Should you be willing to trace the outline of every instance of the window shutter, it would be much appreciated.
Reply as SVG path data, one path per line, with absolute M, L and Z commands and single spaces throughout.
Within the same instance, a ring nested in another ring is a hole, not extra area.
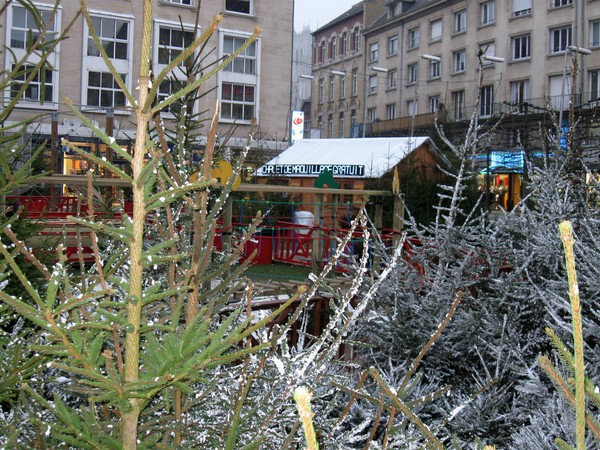
M 530 0 L 513 0 L 513 13 L 516 12 L 524 10 L 531 9 L 532 7 L 532 1 Z

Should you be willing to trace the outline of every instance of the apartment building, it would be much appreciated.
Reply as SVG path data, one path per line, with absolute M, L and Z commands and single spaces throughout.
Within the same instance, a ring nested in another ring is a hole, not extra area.
M 600 1 L 586 0 L 480 0 L 476 1 L 454 0 L 386 0 L 387 11 L 373 24 L 364 30 L 369 84 L 366 99 L 368 124 L 390 121 L 371 128 L 403 128 L 420 123 L 443 107 L 453 121 L 468 120 L 475 107 L 477 96 L 481 91 L 479 114 L 482 118 L 490 117 L 502 111 L 522 113 L 525 107 L 531 112 L 548 109 L 548 101 L 555 110 L 564 109 L 569 105 L 572 84 L 578 105 L 594 107 L 600 92 Z M 576 82 L 572 83 L 569 72 L 575 58 L 578 68 Z M 375 75 L 374 69 L 385 73 L 385 77 Z M 582 52 L 572 51 L 573 47 L 583 47 Z
M 219 117 L 219 136 L 233 134 L 228 144 L 233 149 L 245 145 L 249 134 L 252 120 L 256 120 L 254 147 L 261 150 L 282 151 L 287 145 L 290 103 L 293 0 L 220 0 L 200 3 L 196 0 L 156 0 L 153 6 L 153 46 L 151 61 L 153 73 L 158 73 L 194 39 L 195 32 L 202 33 L 219 12 L 223 15 L 220 25 L 205 46 L 204 73 L 209 72 L 217 61 L 241 46 L 258 25 L 263 29 L 259 39 L 246 48 L 234 62 L 209 80 L 202 88 L 203 96 L 194 107 L 196 111 L 207 111 L 206 118 L 212 117 L 217 99 L 221 102 Z M 86 22 L 80 15 L 71 26 L 68 39 L 63 40 L 48 60 L 54 69 L 37 76 L 28 88 L 10 119 L 17 120 L 39 114 L 43 114 L 29 129 L 41 138 L 49 138 L 51 121 L 58 121 L 58 134 L 83 141 L 92 139 L 92 134 L 70 111 L 65 102 L 66 97 L 103 129 L 110 120 L 116 138 L 125 146 L 135 134 L 134 116 L 125 96 L 108 70 L 92 38 Z M 134 98 L 140 58 L 142 15 L 142 2 L 138 0 L 89 0 L 87 4 L 94 27 L 112 63 Z M 19 3 L 14 2 L 7 6 L 3 19 L 4 27 L 0 40 L 8 47 L 0 61 L 5 69 L 26 53 L 28 34 L 37 36 L 40 31 L 32 14 Z M 62 0 L 49 30 L 50 34 L 62 31 L 72 21 L 80 7 L 78 0 Z M 81 167 L 66 156 L 59 166 L 62 173 L 74 173 Z M 160 87 L 159 100 L 169 98 L 174 83 L 165 82 Z M 53 3 L 35 2 L 46 20 L 51 14 Z M 8 102 L 15 91 L 10 89 L 3 93 L 3 101 Z M 185 76 L 183 71 L 174 71 L 170 76 L 180 79 Z M 163 113 L 163 119 L 168 121 L 172 116 L 167 108 Z M 195 25 L 198 6 L 199 10 L 198 29 Z M 16 79 L 12 89 L 18 87 L 20 80 Z M 35 63 L 37 57 L 33 54 L 30 62 Z

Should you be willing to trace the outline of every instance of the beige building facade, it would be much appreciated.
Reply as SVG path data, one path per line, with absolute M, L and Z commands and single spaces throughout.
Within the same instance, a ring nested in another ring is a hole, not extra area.
M 154 74 L 158 73 L 200 34 L 207 30 L 216 15 L 222 12 L 222 20 L 204 48 L 203 74 L 210 72 L 218 61 L 241 46 L 258 26 L 262 29 L 259 38 L 252 44 L 229 66 L 208 80 L 201 90 L 203 96 L 193 105 L 196 112 L 208 111 L 203 118 L 211 118 L 216 102 L 220 99 L 219 135 L 233 134 L 228 144 L 237 148 L 247 143 L 252 121 L 256 120 L 253 147 L 281 152 L 287 145 L 289 130 L 292 43 L 293 33 L 293 0 L 220 0 L 201 3 L 196 27 L 197 0 L 158 0 L 154 3 L 151 65 Z M 69 38 L 62 41 L 48 60 L 54 69 L 45 72 L 45 83 L 37 76 L 17 106 L 11 120 L 16 120 L 42 113 L 37 127 L 32 126 L 32 131 L 48 136 L 51 118 L 58 119 L 60 135 L 85 135 L 82 125 L 68 109 L 65 99 L 69 99 L 92 120 L 103 128 L 108 115 L 114 114 L 115 137 L 125 140 L 135 128 L 129 102 L 120 90 L 92 40 L 88 25 L 81 15 L 71 24 L 80 6 L 78 0 L 62 0 L 48 31 L 52 33 L 63 31 L 70 23 Z M 142 33 L 142 0 L 89 0 L 87 4 L 93 24 L 109 57 L 129 90 L 135 98 Z M 36 37 L 40 31 L 30 11 L 15 2 L 8 6 L 2 18 L 4 26 L 0 38 L 11 51 L 4 51 L 0 63 L 7 69 L 14 63 L 13 54 L 18 58 L 26 53 L 29 29 Z M 168 98 L 174 83 L 165 82 L 159 89 L 158 101 Z M 53 3 L 36 2 L 44 17 L 50 17 Z M 186 79 L 183 70 L 172 71 L 171 78 Z M 2 94 L 5 105 L 14 93 L 9 89 Z M 167 110 L 162 118 L 167 121 L 174 116 Z M 14 88 L 18 88 L 20 80 L 15 80 Z M 37 62 L 34 54 L 30 63 Z

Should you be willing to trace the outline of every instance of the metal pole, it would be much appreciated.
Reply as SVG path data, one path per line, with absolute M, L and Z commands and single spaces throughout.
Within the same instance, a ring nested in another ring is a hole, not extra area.
M 53 175 L 58 174 L 58 113 L 52 113 L 51 120 L 51 171 Z M 51 204 L 55 209 L 57 205 L 58 189 L 58 185 L 54 185 L 50 187 Z
M 565 86 L 566 82 L 567 62 L 567 55 L 569 51 L 565 47 L 564 56 L 564 64 L 562 80 L 561 87 L 561 91 L 560 106 L 558 123 L 557 138 L 557 149 L 561 149 L 562 129 L 562 123 L 564 104 Z

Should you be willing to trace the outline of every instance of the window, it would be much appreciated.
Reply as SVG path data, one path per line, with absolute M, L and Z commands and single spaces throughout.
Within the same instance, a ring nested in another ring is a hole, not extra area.
M 388 55 L 393 55 L 397 53 L 398 51 L 398 36 L 392 36 L 388 38 Z
M 354 36 L 354 50 L 358 51 L 361 47 L 361 29 L 362 28 L 358 27 L 355 29 Z
M 526 59 L 530 58 L 531 54 L 530 36 L 528 33 L 527 35 L 517 36 L 512 39 L 512 60 L 519 60 Z
M 342 203 L 347 204 L 352 204 L 354 200 L 352 194 L 343 194 L 342 199 Z M 342 189 L 346 190 L 350 190 L 354 189 L 354 187 L 353 183 L 343 183 L 342 185 Z
M 394 104 L 388 104 L 390 105 L 386 105 L 386 120 L 390 120 L 396 118 L 396 105 Z
M 118 20 L 110 18 L 96 17 L 92 17 L 92 23 L 102 46 L 109 58 L 114 59 L 127 60 L 128 55 L 129 25 L 127 21 Z M 88 33 L 88 42 L 87 55 L 94 57 L 102 57 L 92 38 L 91 33 Z
M 324 79 L 320 78 L 322 79 L 319 79 L 319 102 L 321 105 L 324 101 Z
M 432 42 L 441 40 L 442 36 L 442 21 L 443 20 L 440 19 L 430 22 L 430 41 Z
M 346 137 L 345 136 L 345 119 L 344 112 L 340 112 L 339 115 L 338 133 L 340 138 Z
M 510 84 L 510 88 L 511 102 L 515 105 L 519 107 L 519 110 L 521 110 L 523 104 L 529 99 L 530 93 L 530 82 L 527 78 L 527 80 L 522 80 L 512 81 Z
M 17 61 L 28 55 L 27 64 L 21 65 L 20 73 L 13 78 L 8 95 L 14 99 L 23 83 L 40 60 L 37 53 L 27 55 L 27 48 L 40 37 L 40 28 L 43 29 L 48 23 L 48 31 L 45 40 L 51 40 L 55 38 L 55 30 L 60 30 L 60 10 L 53 18 L 51 10 L 38 6 L 39 12 L 43 22 L 39 28 L 34 17 L 28 9 L 13 3 L 8 9 L 7 20 L 9 26 L 7 40 L 10 48 L 9 52 Z M 58 80 L 59 72 L 46 68 L 42 68 L 35 74 L 33 79 L 18 101 L 28 102 L 28 107 L 32 106 L 30 102 L 35 102 L 37 107 L 55 109 L 58 98 Z M 60 47 L 60 43 L 55 52 L 49 54 L 47 60 L 50 67 L 58 68 L 58 58 Z
M 558 7 L 570 5 L 573 3 L 573 0 L 551 0 L 551 3 L 552 7 Z
M 457 33 L 462 33 L 466 31 L 466 25 L 467 15 L 466 10 L 461 10 L 461 11 L 454 13 L 454 32 Z
M 480 13 L 481 22 L 480 20 L 481 25 L 486 25 L 490 24 L 495 23 L 495 1 L 493 0 L 491 1 L 487 1 L 480 4 Z
M 430 78 L 432 79 L 436 79 L 441 77 L 441 61 L 430 61 Z
M 396 88 L 397 84 L 397 71 L 395 70 L 390 70 L 387 74 L 387 88 L 390 89 Z
M 493 113 L 493 86 L 491 85 L 481 87 L 480 96 L 480 117 L 490 117 Z
M 346 97 L 346 77 L 345 75 L 340 77 L 340 99 L 342 99 Z
M 572 79 L 568 74 L 565 78 L 561 75 L 549 76 L 549 94 L 552 107 L 556 110 L 567 109 L 570 102 L 570 95 Z
M 233 60 L 232 63 L 225 67 L 223 71 L 236 73 L 256 75 L 257 41 L 254 41 Z M 243 46 L 247 39 L 244 37 L 224 36 L 223 41 L 223 46 L 224 56 L 231 54 Z
M 411 116 L 417 115 L 418 113 L 418 105 L 416 100 L 412 99 L 412 100 L 407 101 L 407 114 Z
M 331 50 L 330 59 L 334 59 L 337 55 L 337 46 L 338 42 L 337 41 L 337 37 L 333 36 L 331 42 Z
M 34 102 L 42 104 L 45 102 L 52 102 L 54 90 L 53 71 L 49 69 L 39 69 L 26 88 L 19 100 L 30 102 Z M 31 65 L 22 65 L 18 74 L 14 76 L 11 84 L 10 97 L 14 99 L 26 80 L 30 75 L 35 66 Z M 13 64 L 13 69 L 16 67 Z
M 329 76 L 329 100 L 332 101 L 334 100 L 335 88 L 335 77 L 336 76 L 333 75 Z
M 408 84 L 414 84 L 417 82 L 418 78 L 418 67 L 417 63 L 413 63 L 413 64 L 408 65 L 407 69 L 408 77 Z
M 377 61 L 378 59 L 378 44 L 376 41 L 375 43 L 371 43 L 369 49 L 369 61 Z
M 221 90 L 221 118 L 225 119 L 251 121 L 255 116 L 255 85 L 248 85 L 229 83 L 222 83 Z
M 526 15 L 530 15 L 532 11 L 532 0 L 513 0 L 513 16 L 517 17 Z
M 325 59 L 326 49 L 326 42 L 324 41 L 322 41 L 320 46 L 319 49 L 319 61 L 320 63 L 324 63 Z
M 454 119 L 459 120 L 464 119 L 465 115 L 465 91 L 463 90 L 452 92 L 452 110 Z
M 377 75 L 370 75 L 369 78 L 369 94 L 373 94 L 377 92 Z
M 12 10 L 12 17 L 10 31 L 10 47 L 13 49 L 26 49 L 28 45 L 34 42 L 39 38 L 40 30 L 33 15 L 26 9 L 20 6 L 13 5 Z M 48 41 L 54 33 L 55 28 L 54 21 L 51 21 L 52 15 L 50 10 L 41 9 L 40 13 L 45 25 L 50 22 L 49 27 L 50 36 L 47 36 Z M 26 36 L 31 32 L 31 36 Z M 28 41 L 30 37 L 31 42 Z
M 252 43 L 237 56 L 223 71 L 219 72 L 221 107 L 221 119 L 227 121 L 250 121 L 258 117 L 258 97 L 259 81 L 257 73 L 257 68 L 259 64 L 260 46 L 260 39 Z M 219 57 L 223 58 L 237 50 L 245 43 L 249 36 L 241 33 L 236 35 L 220 31 L 219 36 L 220 41 L 219 52 Z
M 367 121 L 371 123 L 373 123 L 376 119 L 376 108 L 368 108 L 367 111 Z
M 159 87 L 158 96 L 160 102 L 166 99 L 176 92 L 183 88 L 186 84 L 184 80 L 170 79 L 168 80 L 163 80 Z M 180 106 L 175 102 L 165 107 L 161 112 L 168 113 L 174 113 Z
M 428 99 L 429 111 L 430 113 L 434 113 L 438 112 L 440 105 L 440 96 L 438 95 L 433 95 L 435 96 L 430 96 Z
M 184 49 L 191 45 L 193 41 L 193 33 L 190 31 L 185 31 L 180 28 L 160 26 L 158 32 L 158 37 L 159 41 L 157 47 L 158 54 L 157 59 L 159 65 L 168 65 L 182 53 Z M 183 61 L 180 65 L 184 65 Z
M 88 106 L 109 107 L 122 107 L 126 105 L 125 96 L 117 84 L 111 72 L 97 72 L 89 71 L 87 83 L 87 99 L 86 103 Z M 119 74 L 123 81 L 126 81 L 126 74 Z
M 550 43 L 551 53 L 561 53 L 565 51 L 567 46 L 571 45 L 571 26 L 567 26 L 563 27 L 557 28 L 550 30 Z
M 328 118 L 327 129 L 327 137 L 329 138 L 333 138 L 333 114 L 329 114 Z
M 454 73 L 460 73 L 465 71 L 466 67 L 466 54 L 464 50 L 462 50 L 453 53 L 453 69 Z
M 413 49 L 419 47 L 420 43 L 420 29 L 421 28 L 417 27 L 413 28 L 408 31 L 408 47 L 409 49 Z
M 494 41 L 489 43 L 481 44 L 479 48 L 480 48 L 480 51 L 483 56 L 491 56 L 491 57 L 495 56 L 495 45 Z M 493 61 L 482 59 L 482 64 L 487 65 L 493 64 Z
M 595 47 L 600 46 L 600 20 L 597 20 L 590 22 L 589 37 L 589 44 L 591 47 Z
M 254 0 L 225 0 L 225 10 L 228 12 L 233 12 L 242 14 L 246 14 L 248 15 L 253 14 L 253 6 Z
M 92 39 L 91 34 L 86 22 L 84 22 L 84 35 L 87 41 L 87 47 L 84 51 L 84 55 L 82 63 L 84 68 L 84 74 L 82 86 L 82 98 L 85 99 L 87 105 L 92 106 L 109 108 L 126 106 L 126 99 L 113 76 L 109 71 L 96 46 Z M 126 20 L 120 15 L 118 19 L 110 15 L 97 15 L 90 18 L 104 50 L 122 79 L 129 88 L 131 84 L 132 61 L 132 20 Z
M 163 0 L 164 2 L 169 3 L 180 5 L 191 6 L 192 4 L 192 0 Z
M 351 86 L 352 96 L 354 96 L 358 95 L 358 69 L 353 67 L 352 71 L 352 75 Z
M 600 99 L 600 70 L 590 70 L 590 96 L 589 101 L 594 102 Z
M 348 32 L 344 32 L 342 35 L 340 46 L 340 55 L 345 55 L 348 51 Z

